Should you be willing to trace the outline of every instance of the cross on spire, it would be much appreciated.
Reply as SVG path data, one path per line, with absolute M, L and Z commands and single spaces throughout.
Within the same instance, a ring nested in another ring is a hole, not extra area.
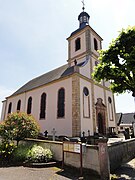
M 84 0 L 82 0 L 83 8 L 82 8 L 84 12 L 85 6 L 84 8 L 85 5 Z

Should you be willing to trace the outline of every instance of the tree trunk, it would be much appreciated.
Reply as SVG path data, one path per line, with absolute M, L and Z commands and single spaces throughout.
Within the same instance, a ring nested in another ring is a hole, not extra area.
M 17 140 L 17 148 L 19 144 L 19 140 Z

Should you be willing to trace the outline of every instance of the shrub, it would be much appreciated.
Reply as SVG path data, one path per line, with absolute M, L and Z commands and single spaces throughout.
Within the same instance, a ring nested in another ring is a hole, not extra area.
M 4 162 L 9 161 L 10 161 L 10 159 L 13 153 L 17 146 L 13 143 L 15 142 L 10 141 L 12 142 L 9 141 L 3 140 L 2 141 L 0 145 L 0 158 L 1 156 L 0 160 L 2 161 L 6 161 Z
M 36 145 L 35 145 L 29 150 L 27 158 L 29 162 L 39 162 L 39 163 L 43 162 L 47 162 L 51 160 L 52 158 L 52 153 L 50 149 L 44 149 L 43 147 Z
M 0 125 L 0 133 L 1 137 L 7 140 L 16 140 L 18 146 L 19 141 L 24 139 L 27 138 L 36 138 L 38 135 L 40 130 L 38 125 L 36 121 L 32 115 L 29 115 L 25 113 L 19 112 L 15 112 L 17 113 L 12 113 L 7 116 L 7 120 L 6 118 Z
M 21 163 L 25 161 L 26 161 L 27 157 L 27 155 L 29 151 L 31 148 L 31 146 L 29 145 L 30 146 L 21 144 L 19 145 L 18 146 L 14 151 L 12 155 L 12 161 L 16 163 Z

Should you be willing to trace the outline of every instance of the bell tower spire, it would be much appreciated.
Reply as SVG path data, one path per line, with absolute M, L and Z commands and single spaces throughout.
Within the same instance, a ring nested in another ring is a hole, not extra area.
M 82 7 L 83 12 L 85 9 L 84 5 L 85 6 L 84 0 L 82 0 L 83 8 Z
M 82 11 L 78 17 L 79 23 L 79 28 L 82 28 L 86 26 L 87 25 L 89 25 L 89 18 L 90 18 L 89 14 L 84 11 L 85 9 L 85 5 L 84 0 L 82 0 L 83 8 L 82 6 L 83 13 Z

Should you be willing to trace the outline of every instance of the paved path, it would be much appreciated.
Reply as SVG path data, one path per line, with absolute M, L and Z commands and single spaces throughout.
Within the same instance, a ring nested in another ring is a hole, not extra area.
M 0 168 L 0 180 L 56 180 L 54 179 L 63 180 L 63 179 L 67 180 L 70 178 L 62 176 L 59 175 L 60 169 L 55 167 L 47 168 L 33 168 L 25 167 L 19 166 L 21 167 L 12 167 L 4 168 Z
M 99 180 L 98 178 L 87 173 L 84 173 L 83 177 L 80 177 L 79 172 L 76 171 L 76 169 L 65 169 L 65 171 L 61 170 L 59 167 L 55 167 L 37 168 L 33 168 L 20 166 L 18 167 L 8 167 L 0 168 L 0 180 L 80 180 Z M 120 178 L 118 179 L 120 180 L 135 180 L 135 159 L 134 159 L 126 164 L 125 164 L 115 171 L 115 175 Z
M 0 180 L 72 180 L 83 180 L 81 179 L 90 180 L 99 180 L 98 178 L 94 177 L 89 174 L 85 174 L 84 177 L 80 177 L 78 172 L 74 171 L 75 170 L 70 169 L 63 171 L 59 168 L 57 167 L 39 168 L 32 168 L 20 166 L 21 167 L 10 167 L 0 168 Z

